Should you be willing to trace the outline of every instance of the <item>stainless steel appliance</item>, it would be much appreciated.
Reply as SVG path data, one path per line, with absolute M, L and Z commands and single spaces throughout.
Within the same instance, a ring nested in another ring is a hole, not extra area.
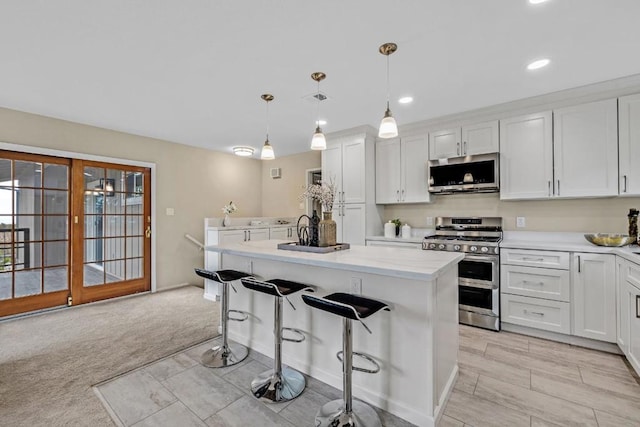
M 436 222 L 436 234 L 426 237 L 422 244 L 423 250 L 451 251 L 464 253 L 466 257 L 458 264 L 459 284 L 459 323 L 500 331 L 499 243 L 502 239 L 502 218 L 496 217 L 483 218 L 479 217 L 437 217 Z
M 439 194 L 448 194 L 460 192 L 495 192 L 499 191 L 499 153 L 491 153 L 487 154 L 433 160 L 429 161 L 429 192 Z

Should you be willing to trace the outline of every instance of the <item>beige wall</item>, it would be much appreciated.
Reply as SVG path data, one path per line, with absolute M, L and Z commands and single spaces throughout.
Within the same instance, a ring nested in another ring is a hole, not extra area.
M 203 265 L 203 253 L 183 237 L 188 233 L 203 241 L 203 218 L 222 215 L 221 208 L 232 199 L 240 209 L 235 215 L 244 216 L 260 216 L 262 212 L 262 166 L 261 161 L 128 134 L 0 108 L 0 142 L 34 146 L 66 151 L 147 162 L 156 164 L 156 207 L 157 289 L 165 289 L 184 283 L 200 283 L 192 268 Z M 165 216 L 166 208 L 175 208 L 175 216 Z
M 426 217 L 447 216 L 503 216 L 505 230 L 530 231 L 600 232 L 627 233 L 627 215 L 630 208 L 640 208 L 640 198 L 613 198 L 536 201 L 500 201 L 497 193 L 490 194 L 470 194 L 448 195 L 432 197 L 433 202 L 428 204 L 397 206 L 390 205 L 385 207 L 384 215 L 385 221 L 398 218 L 414 227 L 427 228 Z M 526 228 L 516 228 L 516 216 L 526 217 Z
M 309 151 L 304 153 L 278 158 L 271 161 L 263 161 L 262 166 L 262 215 L 270 217 L 285 216 L 296 217 L 305 213 L 304 208 L 300 210 L 300 203 L 299 196 L 304 190 L 307 170 L 321 167 L 321 155 L 319 151 Z M 281 168 L 281 179 L 271 179 L 270 174 L 270 168 Z

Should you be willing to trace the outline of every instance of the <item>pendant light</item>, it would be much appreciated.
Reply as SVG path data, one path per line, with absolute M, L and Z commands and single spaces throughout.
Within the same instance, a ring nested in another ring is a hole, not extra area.
M 383 118 L 380 124 L 378 137 L 386 139 L 396 137 L 398 136 L 398 130 L 396 122 L 391 112 L 389 104 L 390 95 L 389 74 L 389 56 L 397 50 L 397 45 L 394 43 L 385 43 L 379 47 L 379 52 L 387 57 L 387 107 Z
M 326 139 L 320 127 L 319 109 L 320 105 L 321 96 L 320 91 L 320 81 L 326 78 L 326 74 L 322 72 L 316 72 L 311 75 L 312 79 L 317 82 L 317 114 L 316 129 L 313 135 L 311 143 L 311 150 L 326 150 Z
M 269 142 L 269 102 L 274 100 L 274 96 L 270 94 L 264 94 L 260 96 L 266 103 L 267 107 L 266 108 L 266 121 L 267 125 L 266 134 L 266 139 L 263 146 L 261 153 L 261 159 L 266 160 L 270 160 L 275 158 L 274 150 L 273 149 Z

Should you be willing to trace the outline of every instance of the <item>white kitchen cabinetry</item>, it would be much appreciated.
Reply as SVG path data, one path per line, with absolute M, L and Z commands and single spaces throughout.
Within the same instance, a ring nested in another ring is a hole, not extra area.
M 501 249 L 501 319 L 502 323 L 508 323 L 567 334 L 571 333 L 571 321 L 570 254 L 566 252 L 519 249 Z
M 426 136 L 420 135 L 386 140 L 380 140 L 376 142 L 376 203 L 381 204 L 416 203 L 426 203 L 430 201 L 427 183 L 428 177 L 428 142 Z
M 640 159 L 640 94 L 636 94 L 619 98 L 618 103 L 619 147 L 619 195 L 627 195 L 636 196 L 640 195 Z
M 617 343 L 637 373 L 640 374 L 640 265 L 624 260 L 619 260 L 618 265 L 619 269 L 618 282 L 618 334 Z
M 615 255 L 586 253 L 573 253 L 572 283 L 573 335 L 614 343 L 616 342 L 616 319 L 615 272 L 616 266 Z
M 542 199 L 552 197 L 553 189 L 553 146 L 552 111 L 537 113 L 500 120 L 500 196 L 501 200 L 518 199 Z
M 382 207 L 375 206 L 375 148 L 373 130 L 366 127 L 327 136 L 327 149 L 322 152 L 322 181 L 327 182 L 333 181 L 336 185 L 336 197 L 334 202 L 332 219 L 337 223 L 337 242 L 364 245 L 366 235 L 380 234 L 382 230 Z
M 367 240 L 366 243 L 367 246 L 374 246 L 393 247 L 397 248 L 398 247 L 405 248 L 418 249 L 422 250 L 422 244 L 420 243 L 405 242 L 399 241 L 375 240 Z
M 498 121 L 494 120 L 486 122 L 449 129 L 437 130 L 429 133 L 429 158 L 433 160 L 437 159 L 479 154 L 499 152 L 499 144 Z
M 288 227 L 281 227 L 275 228 L 277 227 L 270 228 L 269 239 L 275 239 L 284 240 L 297 239 L 296 227 L 292 226 Z
M 558 197 L 588 197 L 611 196 L 618 194 L 618 160 L 617 105 L 615 99 L 611 99 L 554 110 L 554 194 Z

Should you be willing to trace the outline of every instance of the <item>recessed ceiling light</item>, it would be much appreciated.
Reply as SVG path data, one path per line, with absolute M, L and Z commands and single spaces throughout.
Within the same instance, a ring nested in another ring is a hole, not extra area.
M 251 147 L 243 146 L 239 146 L 237 147 L 233 147 L 234 154 L 240 156 L 246 157 L 248 156 L 252 156 L 255 150 Z
M 397 101 L 401 104 L 407 104 L 413 102 L 413 97 L 409 96 L 406 96 L 401 98 Z
M 550 62 L 550 60 L 546 58 L 534 61 L 527 65 L 527 69 L 530 70 L 534 70 L 547 66 Z
M 323 126 L 327 124 L 327 121 L 321 119 L 316 122 L 316 125 Z
M 529 3 L 532 4 L 538 4 L 543 3 L 549 0 L 529 0 Z

